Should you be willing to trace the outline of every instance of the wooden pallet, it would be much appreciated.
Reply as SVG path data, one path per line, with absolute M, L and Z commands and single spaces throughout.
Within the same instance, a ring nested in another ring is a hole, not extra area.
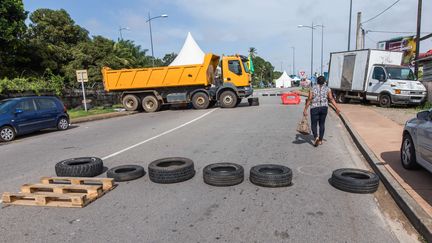
M 21 185 L 21 193 L 11 193 L 5 192 L 2 197 L 3 203 L 7 205 L 47 206 L 54 207 L 83 207 L 95 200 L 114 188 L 114 180 L 110 178 L 87 178 L 65 177 L 41 177 L 41 183 Z

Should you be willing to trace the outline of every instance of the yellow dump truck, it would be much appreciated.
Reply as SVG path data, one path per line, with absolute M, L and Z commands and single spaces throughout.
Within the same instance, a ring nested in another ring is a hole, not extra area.
M 106 67 L 102 69 L 104 87 L 107 92 L 122 92 L 122 103 L 126 110 L 133 111 L 143 109 L 147 112 L 154 112 L 159 110 L 162 105 L 167 105 L 185 103 L 191 103 L 195 109 L 205 109 L 214 105 L 219 101 L 220 106 L 224 108 L 231 108 L 235 107 L 240 103 L 242 98 L 246 98 L 252 94 L 251 78 L 247 64 L 248 60 L 247 57 L 239 55 L 227 56 L 223 56 L 221 62 L 219 56 L 210 53 L 205 55 L 203 64 L 189 65 L 114 70 Z M 217 70 L 220 62 L 220 70 Z

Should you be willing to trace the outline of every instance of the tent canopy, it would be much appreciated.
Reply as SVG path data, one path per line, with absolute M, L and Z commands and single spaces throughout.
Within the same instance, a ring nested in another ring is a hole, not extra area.
M 179 53 L 172 63 L 168 66 L 190 65 L 195 64 L 201 64 L 204 62 L 204 58 L 205 54 L 198 45 L 193 38 L 190 32 L 189 31 L 186 39 Z
M 282 75 L 275 81 L 276 83 L 276 87 L 279 88 L 286 88 L 291 87 L 291 82 L 293 81 L 288 75 L 285 70 Z

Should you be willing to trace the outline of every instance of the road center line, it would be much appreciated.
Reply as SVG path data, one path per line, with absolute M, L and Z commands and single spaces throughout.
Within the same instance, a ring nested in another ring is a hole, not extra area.
M 175 131 L 190 124 L 203 118 L 208 115 L 217 110 L 218 109 L 213 109 L 198 117 L 183 124 L 171 129 L 159 134 L 155 136 L 140 142 L 128 147 L 116 152 L 106 156 L 101 159 L 104 160 L 105 160 L 120 154 L 136 147 L 163 136 Z

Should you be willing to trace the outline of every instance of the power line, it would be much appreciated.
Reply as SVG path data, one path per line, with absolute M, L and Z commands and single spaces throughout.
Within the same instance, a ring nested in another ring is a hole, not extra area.
M 366 23 L 373 20 L 374 19 L 378 17 L 384 13 L 400 1 L 401 0 L 398 0 L 392 4 L 381 12 L 375 16 L 361 23 L 362 24 Z

